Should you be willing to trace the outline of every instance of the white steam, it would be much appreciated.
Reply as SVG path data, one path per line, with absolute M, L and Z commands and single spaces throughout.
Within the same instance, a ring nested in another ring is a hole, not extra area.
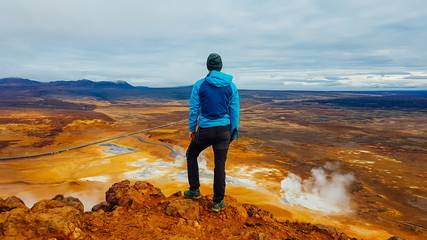
M 175 157 L 174 166 L 177 167 L 182 167 L 186 166 L 186 150 L 180 146 L 174 144 L 173 149 L 175 149 L 176 155 L 175 153 Z
M 281 182 L 281 196 L 283 202 L 291 204 L 300 205 L 310 209 L 321 211 L 327 213 L 345 213 L 350 212 L 350 198 L 347 192 L 348 187 L 353 181 L 355 177 L 351 174 L 344 174 L 337 172 L 337 166 L 329 163 L 323 168 L 316 168 L 311 170 L 312 175 L 310 178 L 303 180 L 298 176 L 290 172 L 287 177 Z M 332 172 L 328 175 L 325 171 L 324 168 Z

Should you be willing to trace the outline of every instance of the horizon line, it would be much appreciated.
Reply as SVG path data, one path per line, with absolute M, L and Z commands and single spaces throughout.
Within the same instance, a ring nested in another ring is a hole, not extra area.
M 349 90 L 338 90 L 306 89 L 259 89 L 243 88 L 239 88 L 239 90 L 246 91 L 269 91 L 292 92 L 398 92 L 405 91 L 418 92 L 427 91 L 427 87 L 423 89 L 419 89 L 414 87 L 409 87 L 405 88 L 364 88 Z M 102 82 L 115 83 L 124 82 L 135 88 L 142 88 L 159 89 L 182 88 L 189 88 L 195 85 L 166 86 L 168 87 L 152 87 L 144 85 L 134 85 L 125 80 L 119 79 L 114 81 L 104 80 L 93 80 L 84 78 L 75 80 L 56 80 L 50 81 L 34 80 L 29 78 L 15 77 L 4 77 L 0 79 L 0 80 L 9 79 L 15 79 L 28 80 L 45 84 L 43 83 L 66 82 L 75 82 L 85 80 L 93 82 Z

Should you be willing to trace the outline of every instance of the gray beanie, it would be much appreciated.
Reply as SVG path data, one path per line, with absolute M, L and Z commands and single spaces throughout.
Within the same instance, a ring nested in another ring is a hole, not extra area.
M 215 53 L 212 53 L 208 56 L 207 61 L 207 66 L 208 70 L 213 71 L 211 70 L 221 71 L 223 65 L 222 64 L 222 60 L 219 54 Z

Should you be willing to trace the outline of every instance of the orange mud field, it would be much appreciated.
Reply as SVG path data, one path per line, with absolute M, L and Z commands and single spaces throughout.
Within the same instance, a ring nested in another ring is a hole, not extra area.
M 355 110 L 350 108 L 282 101 L 241 100 L 242 107 L 239 140 L 231 144 L 226 165 L 227 181 L 226 193 L 239 201 L 254 204 L 269 211 L 277 217 L 293 221 L 319 223 L 332 226 L 352 237 L 367 239 L 387 239 L 393 235 L 408 239 L 427 239 L 426 227 L 427 223 L 427 125 L 425 112 L 409 112 L 397 110 Z M 96 105 L 95 110 L 0 108 L 0 158 L 7 158 L 53 152 L 91 143 L 96 143 L 84 147 L 33 158 L 12 159 L 0 161 L 0 198 L 16 195 L 29 207 L 41 199 L 49 199 L 58 194 L 77 197 L 82 201 L 87 211 L 105 198 L 105 192 L 113 183 L 128 179 L 132 182 L 147 181 L 160 188 L 166 196 L 188 188 L 186 172 L 185 151 L 189 143 L 187 122 L 188 112 L 188 101 L 174 101 L 155 104 L 145 100 L 107 102 L 88 99 L 72 100 Z M 213 152 L 209 148 L 199 158 L 202 194 L 212 194 L 213 168 Z M 122 137 L 100 142 L 118 136 Z M 340 191 L 327 192 L 332 189 Z

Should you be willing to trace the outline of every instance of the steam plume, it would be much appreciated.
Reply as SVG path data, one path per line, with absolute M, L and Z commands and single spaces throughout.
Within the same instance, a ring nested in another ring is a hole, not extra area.
M 311 177 L 307 179 L 303 180 L 298 176 L 290 172 L 287 177 L 281 182 L 281 193 L 282 201 L 287 202 L 285 203 L 300 205 L 314 210 L 318 210 L 327 213 L 341 213 L 350 212 L 350 198 L 347 192 L 348 187 L 353 181 L 355 177 L 351 174 L 343 174 L 338 172 L 338 166 L 329 163 L 323 168 L 315 168 L 311 170 Z M 329 175 L 325 173 L 325 169 L 332 171 Z

